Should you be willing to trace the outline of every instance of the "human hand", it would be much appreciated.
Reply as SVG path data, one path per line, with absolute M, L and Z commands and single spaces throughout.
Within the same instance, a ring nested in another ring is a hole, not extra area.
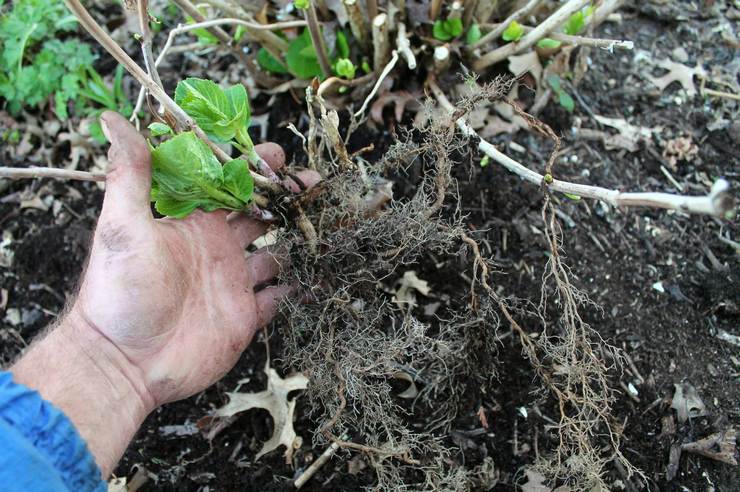
M 153 219 L 150 206 L 151 158 L 145 139 L 120 115 L 108 112 L 101 119 L 104 130 L 111 143 L 106 192 L 88 263 L 77 299 L 70 313 L 91 329 L 98 331 L 122 352 L 140 375 L 144 387 L 155 405 L 187 397 L 206 388 L 231 369 L 258 329 L 270 321 L 281 299 L 290 293 L 291 286 L 274 286 L 255 292 L 254 288 L 269 281 L 279 273 L 280 265 L 272 254 L 262 251 L 245 258 L 244 249 L 266 231 L 266 224 L 236 213 L 228 220 L 224 210 L 207 213 L 198 210 L 184 219 Z M 274 144 L 263 144 L 255 148 L 274 170 L 283 166 L 285 157 L 281 148 Z M 318 182 L 317 173 L 307 172 L 299 178 L 309 185 Z
M 12 368 L 18 381 L 38 389 L 42 395 L 66 411 L 86 439 L 105 474 L 110 471 L 147 414 L 161 404 L 190 396 L 208 387 L 231 369 L 258 328 L 270 321 L 281 299 L 291 293 L 291 286 L 272 286 L 254 291 L 279 273 L 280 264 L 272 254 L 261 250 L 245 259 L 245 248 L 266 231 L 267 226 L 242 214 L 228 214 L 222 210 L 206 213 L 199 210 L 184 219 L 154 219 L 150 207 L 151 156 L 145 139 L 120 115 L 106 111 L 100 121 L 111 144 L 104 202 L 78 296 L 60 325 Z M 257 145 L 256 150 L 274 170 L 284 165 L 284 152 L 275 144 Z M 318 182 L 318 173 L 307 171 L 297 176 L 308 187 Z M 62 373 L 63 382 L 47 375 Z M 292 181 L 285 185 L 299 192 Z M 114 419 L 121 428 L 109 427 Z

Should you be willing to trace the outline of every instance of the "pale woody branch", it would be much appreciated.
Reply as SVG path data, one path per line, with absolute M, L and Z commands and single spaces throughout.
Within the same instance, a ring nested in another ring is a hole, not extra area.
M 75 170 L 71 170 L 60 168 L 38 167 L 17 168 L 11 167 L 0 167 L 0 178 L 13 179 L 22 179 L 45 178 L 71 180 L 94 181 L 106 181 L 106 174 L 101 172 L 91 172 Z
M 228 162 L 232 158 L 211 141 L 203 131 L 197 125 L 153 79 L 109 36 L 91 16 L 79 0 L 65 0 L 65 4 L 75 15 L 83 27 L 120 63 L 127 69 L 165 109 L 176 121 L 179 129 L 192 130 L 198 138 L 208 145 L 221 162 Z M 283 191 L 280 185 L 261 175 L 250 170 L 256 186 L 278 193 Z M 255 196 L 255 202 L 260 206 L 267 206 L 267 201 L 261 196 Z
M 555 179 L 546 185 L 548 189 L 581 197 L 601 200 L 616 207 L 639 206 L 677 210 L 688 213 L 701 214 L 723 217 L 734 208 L 734 201 L 729 192 L 729 183 L 723 179 L 716 180 L 708 195 L 697 197 L 654 192 L 624 192 L 600 187 L 568 182 Z M 464 135 L 478 139 L 478 149 L 511 172 L 536 185 L 544 185 L 545 177 L 499 151 L 495 146 L 480 138 L 475 130 L 466 123 L 461 117 L 455 122 Z M 455 109 L 434 80 L 429 79 L 429 86 L 440 105 L 452 113 Z
M 572 15 L 588 4 L 591 0 L 569 0 L 549 17 L 540 23 L 535 29 L 528 33 L 517 42 L 508 43 L 484 55 L 473 63 L 473 67 L 476 71 L 480 71 L 511 56 L 531 48 L 535 43 L 565 22 Z

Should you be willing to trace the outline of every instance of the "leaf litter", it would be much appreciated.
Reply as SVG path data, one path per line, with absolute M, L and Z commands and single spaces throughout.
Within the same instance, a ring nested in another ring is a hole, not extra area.
M 248 393 L 236 392 L 228 393 L 229 402 L 215 412 L 214 416 L 224 418 L 256 408 L 267 410 L 273 418 L 274 426 L 272 436 L 255 456 L 255 460 L 283 445 L 286 449 L 284 454 L 287 464 L 291 463 L 294 450 L 300 447 L 302 440 L 296 433 L 293 427 L 293 421 L 297 400 L 288 398 L 290 392 L 297 390 L 305 390 L 308 384 L 308 380 L 302 373 L 294 373 L 282 379 L 275 369 L 269 367 L 269 358 L 263 372 L 267 375 L 267 389 L 257 393 Z

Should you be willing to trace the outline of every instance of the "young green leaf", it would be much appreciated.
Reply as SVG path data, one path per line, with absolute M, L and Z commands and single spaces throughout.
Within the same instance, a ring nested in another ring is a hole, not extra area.
M 572 200 L 577 201 L 581 200 L 581 197 L 577 195 L 572 194 L 563 192 L 563 195 Z
M 560 77 L 558 75 L 552 74 L 547 77 L 547 81 L 553 90 L 557 92 L 561 91 Z
M 346 34 L 342 31 L 336 31 L 335 51 L 337 58 L 350 58 L 350 49 L 348 40 Z
M 312 43 L 308 29 L 305 29 L 302 34 L 290 42 L 286 56 L 287 67 L 291 74 L 300 79 L 311 79 L 315 77 L 322 77 L 321 69 L 317 59 L 317 55 Z
M 261 47 L 257 53 L 257 61 L 260 66 L 265 70 L 272 73 L 279 74 L 287 74 L 288 70 L 284 64 L 280 62 L 268 52 L 265 48 Z
M 524 32 L 524 28 L 516 21 L 512 21 L 503 32 L 502 37 L 505 41 L 518 41 L 523 36 Z
M 433 37 L 441 41 L 449 41 L 460 36 L 463 32 L 464 28 L 463 27 L 462 19 L 446 19 L 444 20 L 437 20 L 433 25 Z
M 482 38 L 482 33 L 480 27 L 477 23 L 473 23 L 469 28 L 466 35 L 466 44 L 472 45 L 478 41 Z
M 159 136 L 165 135 L 173 133 L 172 129 L 167 125 L 163 123 L 159 122 L 153 122 L 147 127 L 150 131 L 150 136 L 154 137 Z
M 178 83 L 175 93 L 175 101 L 188 115 L 195 119 L 197 123 L 208 136 L 216 141 L 224 143 L 231 141 L 241 129 L 248 127 L 250 118 L 250 110 L 246 90 L 243 85 L 237 84 L 225 90 L 220 87 L 213 81 L 195 78 L 189 78 Z
M 564 26 L 564 33 L 571 35 L 576 35 L 580 33 L 585 26 L 585 22 L 588 16 L 592 14 L 594 9 L 593 6 L 590 6 L 585 9 L 572 14 L 566 22 Z
M 249 170 L 249 166 L 247 162 L 243 160 L 238 159 L 227 162 L 223 167 L 224 181 L 224 188 L 237 198 L 246 204 L 251 199 L 254 185 L 252 176 Z
M 575 104 L 573 98 L 565 91 L 562 90 L 558 92 L 558 100 L 559 104 L 569 112 L 573 112 L 575 108 Z
M 220 208 L 232 210 L 243 210 L 251 198 L 253 190 L 253 182 L 245 162 L 237 160 L 227 163 L 228 168 L 222 167 L 209 147 L 191 132 L 184 132 L 161 144 L 152 151 L 152 189 L 151 198 L 155 203 L 156 210 L 163 215 L 181 218 L 187 215 L 197 208 L 210 211 Z
M 356 68 L 354 64 L 349 59 L 345 58 L 341 58 L 337 60 L 335 67 L 335 71 L 337 75 L 344 78 L 348 80 L 352 80 L 355 76 L 356 72 Z
M 559 41 L 549 38 L 543 38 L 537 42 L 537 47 L 545 49 L 555 49 L 560 47 L 562 43 Z
M 294 0 L 294 5 L 297 9 L 302 10 L 308 9 L 310 5 L 310 0 Z

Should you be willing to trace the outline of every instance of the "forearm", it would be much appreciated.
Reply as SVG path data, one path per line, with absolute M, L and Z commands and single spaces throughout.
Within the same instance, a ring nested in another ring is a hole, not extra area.
M 138 382 L 143 380 L 118 348 L 73 311 L 41 340 L 34 343 L 26 354 L 11 368 L 15 381 L 37 390 L 43 398 L 54 404 L 68 416 L 87 443 L 105 478 L 110 474 L 147 415 L 154 407 L 154 402 L 143 384 Z

